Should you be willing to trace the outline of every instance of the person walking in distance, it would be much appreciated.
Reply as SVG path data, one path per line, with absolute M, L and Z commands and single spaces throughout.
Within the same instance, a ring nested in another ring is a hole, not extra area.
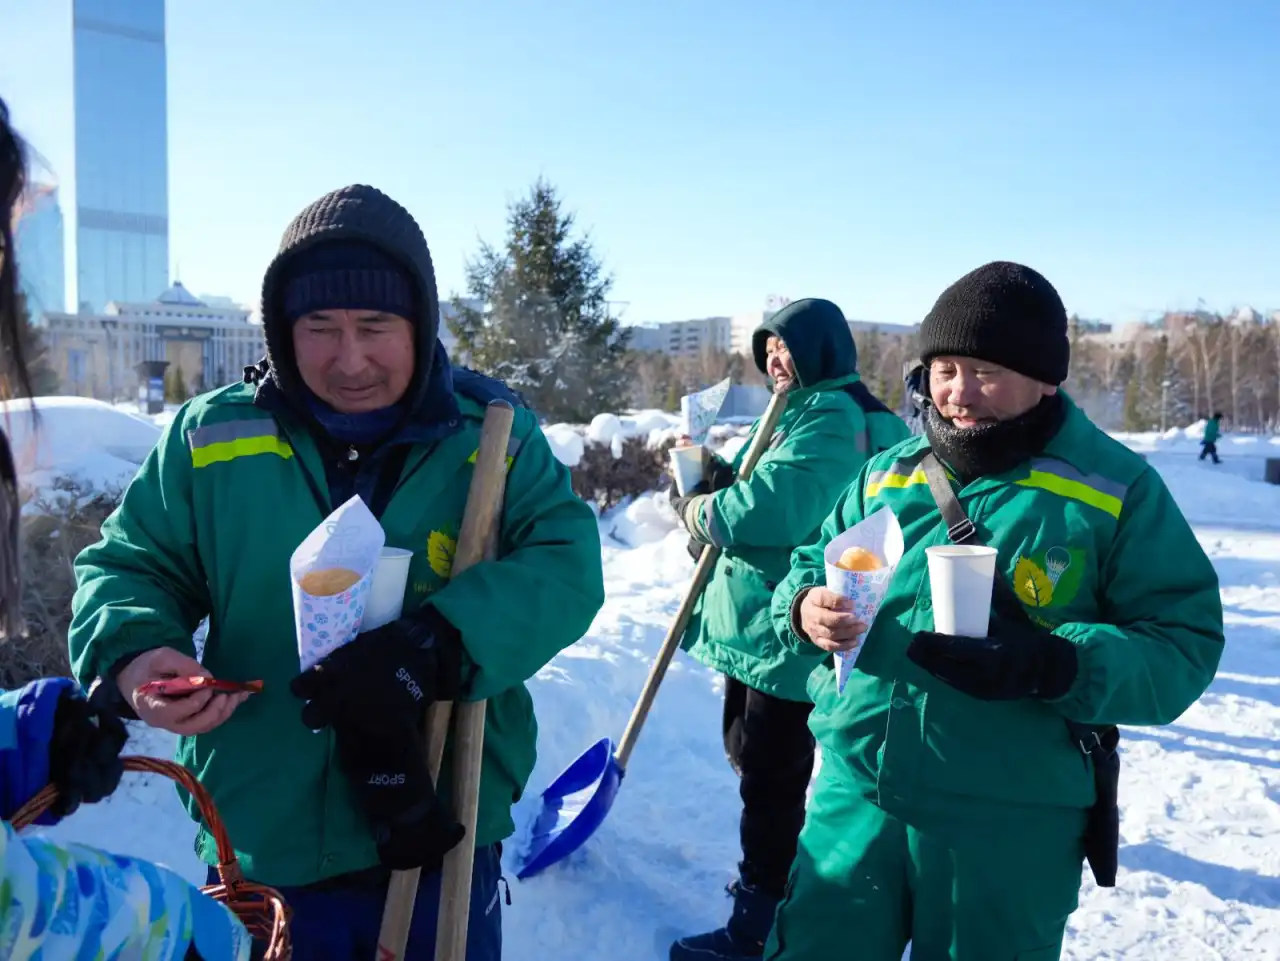
M 1202 442 L 1202 448 L 1198 460 L 1203 461 L 1206 457 L 1210 457 L 1214 464 L 1220 464 L 1217 448 L 1217 442 L 1221 432 L 1221 422 L 1223 415 L 1216 411 L 1206 424 Z

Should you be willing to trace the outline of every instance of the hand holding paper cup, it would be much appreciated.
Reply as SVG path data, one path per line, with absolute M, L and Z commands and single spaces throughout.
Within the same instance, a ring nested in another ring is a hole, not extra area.
M 995 548 L 977 545 L 943 545 L 926 548 L 926 552 L 936 632 L 953 636 L 982 638 L 988 635 L 991 603 L 997 555 Z
M 301 671 L 306 671 L 334 650 L 354 639 L 361 629 L 370 588 L 386 536 L 380 524 L 359 496 L 354 496 L 334 511 L 303 540 L 291 557 L 290 566 L 296 630 Z
M 838 691 L 842 693 L 867 635 L 870 630 L 903 553 L 903 535 L 895 514 L 885 506 L 829 542 L 824 552 L 827 588 L 851 600 L 855 617 L 867 626 L 857 646 L 848 651 L 834 653 Z
M 699 445 L 673 445 L 669 453 L 673 478 L 677 492 L 681 497 L 686 496 L 697 484 L 703 480 L 706 449 Z

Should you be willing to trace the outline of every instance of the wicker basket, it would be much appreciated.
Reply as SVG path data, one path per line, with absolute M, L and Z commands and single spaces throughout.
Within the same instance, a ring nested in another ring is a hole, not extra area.
M 224 826 L 207 791 L 189 770 L 175 762 L 140 756 L 122 757 L 125 771 L 148 772 L 163 775 L 178 783 L 194 797 L 205 822 L 216 843 L 219 863 L 217 868 L 221 883 L 202 887 L 205 894 L 228 907 L 244 924 L 251 934 L 265 949 L 262 961 L 289 961 L 293 955 L 289 926 L 291 912 L 280 893 L 275 889 L 247 881 L 244 877 Z M 15 829 L 27 827 L 51 807 L 57 798 L 57 789 L 50 784 L 18 810 L 10 820 Z

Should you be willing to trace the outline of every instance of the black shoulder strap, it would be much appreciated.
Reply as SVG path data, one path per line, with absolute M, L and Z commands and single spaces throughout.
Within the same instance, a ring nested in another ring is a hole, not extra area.
M 952 543 L 983 545 L 975 526 L 960 503 L 941 463 L 932 450 L 920 462 Z M 1119 740 L 1119 730 L 1113 726 L 1095 726 L 1064 719 L 1071 737 L 1086 755 L 1091 755 L 1096 748 L 1112 752 Z M 1031 624 L 1031 619 L 1005 575 L 997 566 L 993 588 L 993 603 L 1001 616 Z

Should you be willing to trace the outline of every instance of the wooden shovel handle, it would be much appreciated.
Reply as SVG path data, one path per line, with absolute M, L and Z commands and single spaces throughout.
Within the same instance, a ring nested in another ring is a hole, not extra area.
M 461 842 L 447 854 L 443 866 L 435 961 L 463 961 L 465 955 L 474 857 L 479 781 L 485 713 L 485 702 L 464 702 L 459 706 L 454 771 L 454 813 L 467 832 Z M 515 409 L 505 401 L 492 401 L 487 407 L 450 577 L 495 554 L 505 488 L 507 450 Z M 421 869 L 392 872 L 387 894 L 375 961 L 403 961 L 420 881 Z M 433 783 L 438 783 L 454 708 L 451 702 L 436 702 L 427 713 L 427 760 Z
M 624 771 L 656 697 L 660 685 L 686 630 L 694 607 L 710 579 L 721 552 L 720 548 L 708 544 L 704 549 L 695 568 L 694 576 L 650 672 L 614 756 L 618 767 Z M 756 464 L 770 443 L 777 424 L 786 406 L 788 395 L 784 392 L 775 392 L 772 397 L 743 460 L 739 473 L 739 481 L 749 478 Z

